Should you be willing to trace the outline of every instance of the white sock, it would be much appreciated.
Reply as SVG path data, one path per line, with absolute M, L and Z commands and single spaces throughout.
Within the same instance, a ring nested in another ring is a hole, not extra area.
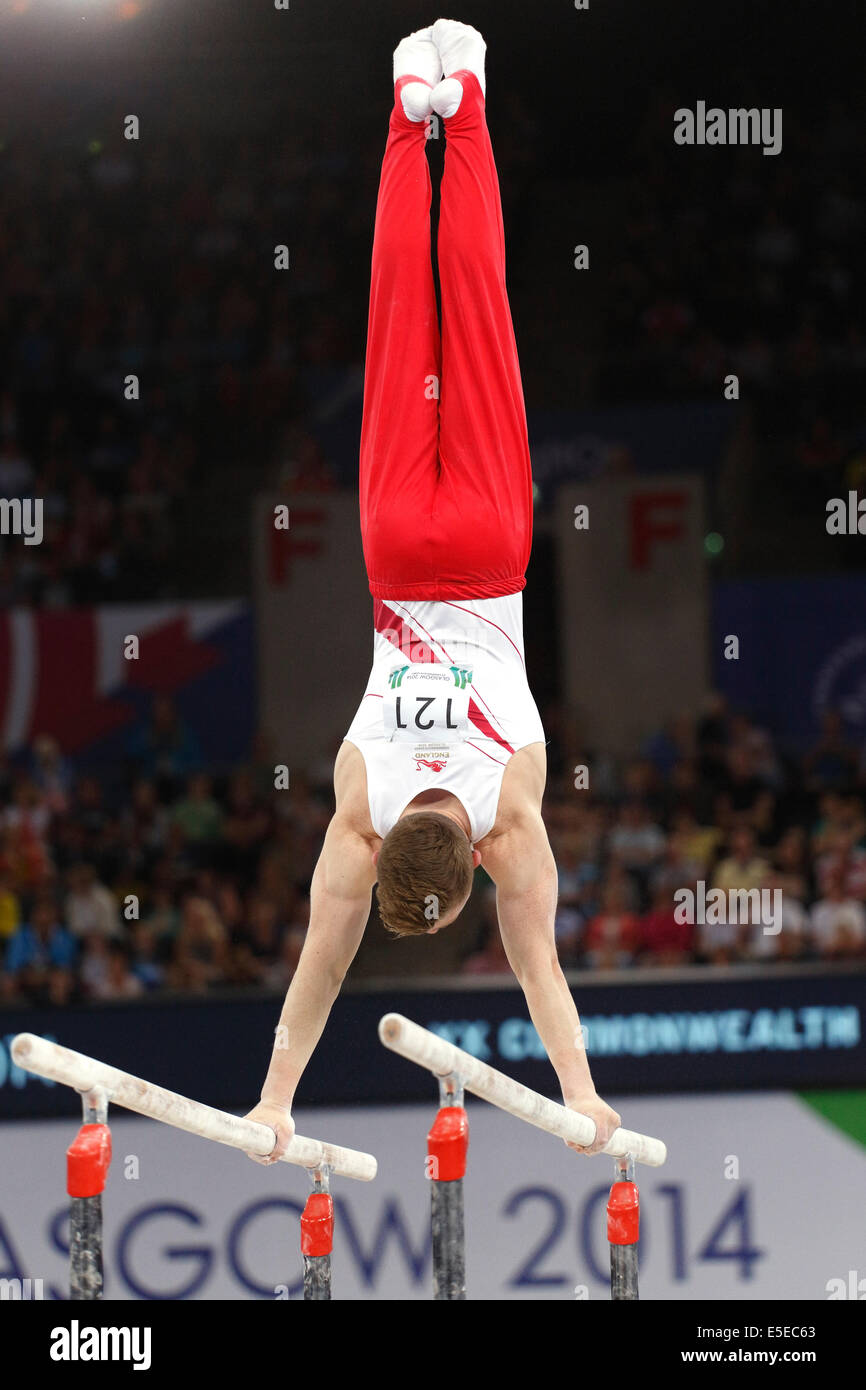
M 437 48 L 432 39 L 432 28 L 427 27 L 406 37 L 398 44 L 393 56 L 393 78 L 395 85 L 400 77 L 410 76 L 422 79 L 417 82 L 406 83 L 401 90 L 401 100 L 406 117 L 415 123 L 428 120 L 431 110 L 430 99 L 431 91 L 440 81 L 442 74 L 441 59 Z
M 432 36 L 441 57 L 444 79 L 435 87 L 430 99 L 432 107 L 444 120 L 455 114 L 459 107 L 463 93 L 462 83 L 451 77 L 452 73 L 462 70 L 472 71 L 478 79 L 482 94 L 486 96 L 485 62 L 486 44 L 479 32 L 471 26 L 452 20 L 438 19 L 432 27 Z

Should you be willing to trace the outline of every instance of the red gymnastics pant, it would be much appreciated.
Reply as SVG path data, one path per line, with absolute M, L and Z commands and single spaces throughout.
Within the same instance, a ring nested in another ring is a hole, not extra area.
M 431 260 L 430 233 L 431 184 L 426 153 L 425 124 L 409 122 L 398 96 L 391 117 L 378 197 L 374 241 L 360 461 L 361 532 L 370 590 L 375 598 L 434 600 L 495 597 L 523 590 L 532 537 L 532 480 L 520 370 L 506 290 L 504 236 L 498 182 L 479 83 L 472 73 L 460 71 L 464 94 L 457 114 L 444 122 L 446 137 L 438 242 L 442 324 L 440 337 Z

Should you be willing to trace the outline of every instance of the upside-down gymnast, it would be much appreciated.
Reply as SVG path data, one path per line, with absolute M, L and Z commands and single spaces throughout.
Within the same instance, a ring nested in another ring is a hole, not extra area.
M 374 661 L 364 697 L 334 763 L 336 808 L 312 879 L 310 928 L 286 998 L 260 1103 L 249 1116 L 274 1128 L 278 1141 L 266 1162 L 276 1161 L 291 1137 L 293 1096 L 362 939 L 375 883 L 382 925 L 397 935 L 433 933 L 454 922 L 469 897 L 475 868 L 481 863 L 494 882 L 502 942 L 569 1107 L 593 1118 L 598 1130 L 589 1154 L 603 1148 L 621 1118 L 595 1093 L 574 1002 L 558 962 L 553 931 L 558 875 L 540 811 L 547 769 L 543 728 L 527 680 L 523 655 L 522 597 L 532 535 L 532 482 L 522 385 L 505 281 L 504 236 L 497 175 L 485 117 L 485 42 L 473 27 L 443 19 L 403 40 L 394 53 L 395 97 L 379 188 L 374 238 L 360 463 L 361 532 L 374 613 Z M 431 184 L 426 153 L 427 128 L 433 112 L 443 119 L 446 141 L 438 239 L 442 332 L 438 321 L 430 247 Z

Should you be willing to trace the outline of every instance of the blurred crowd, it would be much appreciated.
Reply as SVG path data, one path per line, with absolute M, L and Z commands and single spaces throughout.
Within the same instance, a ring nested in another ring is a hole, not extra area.
M 197 993 L 251 986 L 282 992 L 296 969 L 308 922 L 310 881 L 333 804 L 327 765 L 275 790 L 274 761 L 261 737 L 249 763 L 218 779 L 195 767 L 195 741 L 163 699 L 145 736 L 132 749 L 129 782 L 112 790 L 96 775 L 75 775 L 51 738 L 37 739 L 25 768 L 3 768 L 0 781 L 0 999 L 60 1005 L 76 1000 L 126 1000 L 158 992 Z M 818 743 L 799 764 L 784 759 L 766 731 L 713 697 L 698 717 L 682 717 L 650 739 L 634 758 L 619 761 L 580 749 L 572 723 L 555 707 L 546 713 L 551 773 L 544 813 L 560 877 L 555 935 L 563 966 L 594 969 L 805 960 L 853 960 L 866 955 L 866 762 L 830 713 Z M 470 907 L 442 940 L 457 971 L 492 974 L 509 972 L 496 923 L 495 893 L 481 865 Z M 716 889 L 753 893 L 737 913 L 686 922 L 677 895 Z M 388 974 L 416 968 L 415 958 L 389 942 Z M 589 767 L 590 789 L 576 789 L 574 770 Z M 374 908 L 368 934 L 384 939 Z
M 636 757 L 620 762 L 581 749 L 566 718 L 552 709 L 546 719 L 551 776 L 543 810 L 558 869 L 559 891 L 555 930 L 562 965 L 598 969 L 815 960 L 851 960 L 866 957 L 866 755 L 848 743 L 839 716 L 828 712 L 819 741 L 800 762 L 784 757 L 768 732 L 743 715 L 729 713 L 722 698 L 715 695 L 697 718 L 683 716 L 649 740 Z M 483 895 L 485 923 L 479 949 L 463 963 L 469 974 L 509 971 L 496 924 L 495 890 L 489 884 Z M 574 774 L 582 766 L 589 768 L 590 789 L 576 790 Z M 706 903 L 715 889 L 724 893 L 714 904 Z
M 212 142 L 193 131 L 162 133 L 141 145 L 119 137 L 116 120 L 100 113 L 93 124 L 115 135 L 87 141 L 83 116 L 70 128 L 67 114 L 55 124 L 61 137 L 30 130 L 0 147 L 0 497 L 43 499 L 45 536 L 39 547 L 0 537 L 0 595 L 5 603 L 67 604 L 177 596 L 178 568 L 190 549 L 188 520 L 202 479 L 243 459 L 249 491 L 266 476 L 298 486 L 330 486 L 329 470 L 309 428 L 309 391 L 363 351 L 363 290 L 336 249 L 335 225 L 344 251 L 371 234 L 353 218 L 358 161 L 325 170 L 289 140 L 260 145 L 240 136 Z M 291 274 L 274 270 L 274 250 L 291 228 Z M 351 342 L 346 319 L 360 330 Z
M 866 485 L 866 413 L 862 407 L 866 367 L 866 281 L 856 250 L 866 230 L 866 198 L 854 172 L 866 155 L 866 128 L 841 98 L 829 103 L 818 120 L 808 126 L 786 109 L 785 141 L 797 150 L 796 158 L 755 160 L 750 148 L 728 150 L 718 163 L 689 159 L 666 139 L 673 93 L 658 93 L 642 125 L 638 166 L 622 189 L 622 229 L 611 240 L 615 261 L 599 334 L 600 348 L 591 390 L 603 401 L 721 399 L 721 382 L 736 376 L 739 400 L 747 405 L 752 449 L 750 476 L 738 478 L 737 491 L 747 500 L 742 532 L 758 531 L 758 548 L 748 556 L 753 569 L 767 562 L 766 529 L 754 526 L 755 515 L 773 515 L 776 536 L 773 564 L 790 569 L 792 558 L 781 539 L 797 525 L 795 562 L 815 569 L 859 565 L 859 556 L 823 546 L 803 518 L 822 515 L 827 499 Z
M 725 373 L 736 372 L 744 393 L 789 383 L 805 391 L 823 375 L 862 373 L 866 365 L 866 286 L 855 251 L 866 227 L 866 202 L 854 172 L 865 148 L 862 123 L 837 99 L 809 129 L 786 110 L 785 141 L 796 143 L 797 159 L 755 161 L 751 148 L 729 149 L 717 163 L 686 158 L 668 137 L 674 93 L 657 93 L 641 125 L 639 163 L 625 187 L 623 223 L 606 346 L 610 357 L 611 388 L 629 389 L 630 369 L 642 379 L 644 390 L 680 393 L 699 387 L 716 392 Z
M 164 699 L 144 736 L 131 750 L 129 783 L 121 789 L 94 775 L 75 776 L 50 737 L 37 740 L 26 770 L 3 771 L 0 801 L 0 999 L 62 1004 L 72 1000 L 122 1000 L 157 991 L 198 992 L 243 985 L 285 990 L 297 964 L 309 916 L 309 885 L 329 813 L 328 798 L 317 799 L 300 776 L 288 791 L 275 791 L 274 763 L 255 759 L 218 780 L 192 767 L 197 742 Z

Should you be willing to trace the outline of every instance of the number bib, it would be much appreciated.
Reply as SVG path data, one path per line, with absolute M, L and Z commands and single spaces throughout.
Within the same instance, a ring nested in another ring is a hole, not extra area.
M 391 741 L 457 742 L 467 737 L 469 730 L 468 710 L 472 677 L 472 669 L 427 663 L 403 665 L 391 671 L 383 702 L 383 717 L 386 737 Z

